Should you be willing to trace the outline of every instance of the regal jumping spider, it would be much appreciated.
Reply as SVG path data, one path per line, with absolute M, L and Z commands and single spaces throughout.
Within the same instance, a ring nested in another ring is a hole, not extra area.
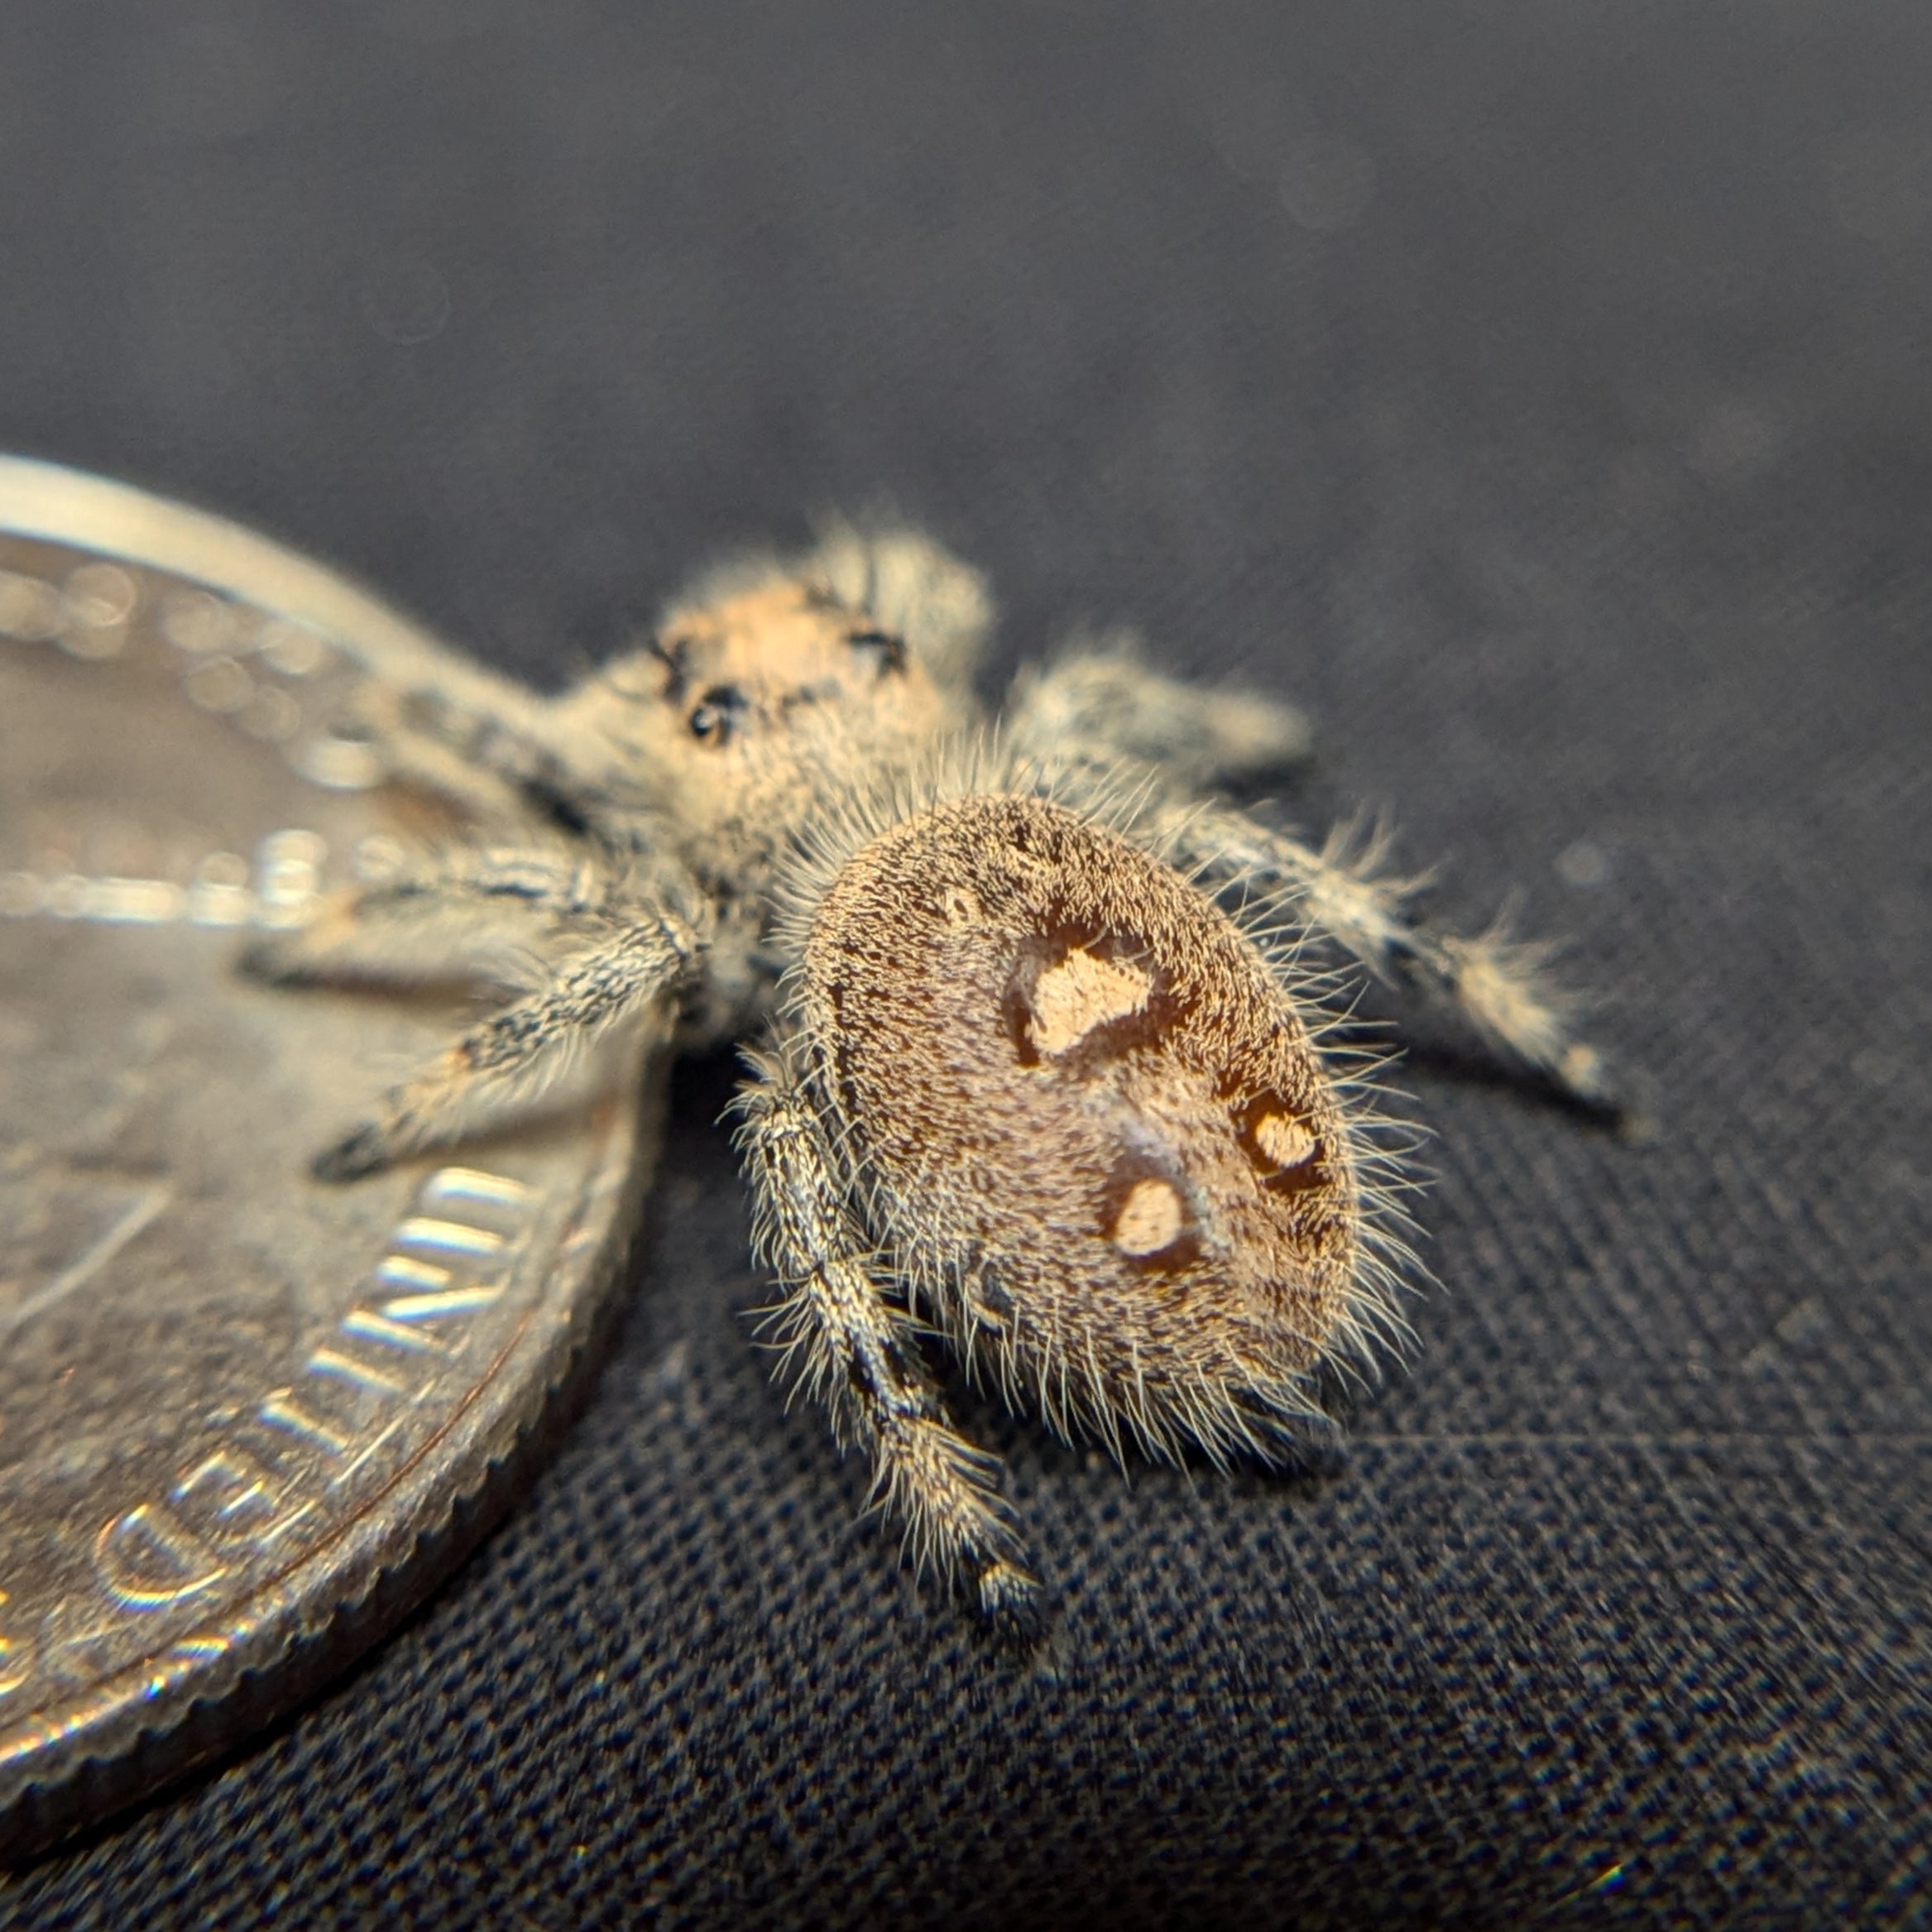
M 1038 1594 L 995 1461 L 955 1431 L 918 1339 L 924 1326 L 1055 1427 L 1163 1456 L 1279 1455 L 1296 1421 L 1316 1412 L 1316 1371 L 1401 1331 L 1392 1292 L 1406 1267 L 1403 1163 L 1369 1105 L 1363 1066 L 1335 1039 L 1335 979 L 1309 963 L 1323 952 L 1451 1001 L 1489 1041 L 1576 1101 L 1615 1111 L 1604 1059 L 1574 1038 L 1530 949 L 1426 928 L 1368 853 L 1310 846 L 1238 809 L 1217 789 L 1297 760 L 1306 746 L 1299 714 L 1261 695 L 1177 683 L 1115 644 L 1023 671 L 990 730 L 969 683 L 991 619 L 980 578 L 917 533 L 840 529 L 803 557 L 742 562 L 693 585 L 647 642 L 553 701 L 510 690 L 482 702 L 468 665 L 396 689 L 379 723 L 392 762 L 469 804 L 474 839 L 331 902 L 309 925 L 257 946 L 247 963 L 276 982 L 482 978 L 509 996 L 316 1160 L 319 1175 L 345 1181 L 515 1115 L 668 1038 L 694 1048 L 762 1028 L 739 1109 L 760 1251 L 785 1291 L 769 1317 L 787 1364 L 873 1462 L 875 1495 L 902 1518 L 918 1557 L 963 1580 L 994 1623 L 1025 1630 Z

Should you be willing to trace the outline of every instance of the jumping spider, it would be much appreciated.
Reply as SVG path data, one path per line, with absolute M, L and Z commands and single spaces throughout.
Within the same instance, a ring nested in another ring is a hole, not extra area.
M 474 839 L 334 900 L 308 926 L 257 946 L 247 964 L 275 982 L 482 978 L 510 996 L 316 1160 L 338 1182 L 511 1119 L 665 1039 L 694 1049 L 763 1028 L 738 1109 L 760 1253 L 784 1287 L 769 1318 L 786 1363 L 874 1465 L 874 1494 L 902 1518 L 918 1558 L 964 1581 L 996 1625 L 1031 1627 L 1038 1592 L 994 1460 L 952 1427 L 918 1338 L 927 1328 L 1055 1427 L 1163 1456 L 1280 1455 L 1297 1420 L 1318 1412 L 1316 1370 L 1401 1332 L 1392 1292 L 1408 1264 L 1402 1157 L 1369 1105 L 1364 1064 L 1334 1038 L 1336 977 L 1307 963 L 1320 951 L 1451 1001 L 1489 1041 L 1576 1101 L 1616 1111 L 1603 1058 L 1573 1038 L 1529 948 L 1432 931 L 1345 839 L 1317 850 L 1234 808 L 1219 790 L 1304 752 L 1299 714 L 1260 695 L 1177 683 L 1112 644 L 1024 671 L 990 729 L 969 683 L 991 621 L 981 578 L 920 535 L 840 528 L 803 557 L 745 561 L 697 582 L 645 644 L 553 701 L 502 687 L 458 661 L 391 689 L 379 727 L 397 769 L 465 798 Z

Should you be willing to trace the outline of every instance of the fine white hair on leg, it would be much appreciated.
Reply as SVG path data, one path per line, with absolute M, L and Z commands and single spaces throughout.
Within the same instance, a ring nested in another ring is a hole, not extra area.
M 999 1460 L 971 1445 L 952 1428 L 940 1393 L 918 1351 L 912 1318 L 883 1297 L 875 1277 L 872 1249 L 859 1222 L 823 1126 L 785 1048 L 754 1061 L 755 1075 L 741 1100 L 740 1139 L 755 1201 L 755 1245 L 788 1291 L 771 1315 L 776 1342 L 799 1385 L 829 1407 L 839 1440 L 860 1444 L 873 1462 L 873 1498 L 904 1522 L 917 1559 L 969 1583 L 980 1611 L 1000 1633 L 1024 1642 L 1038 1633 L 1038 1589 L 1000 1488 Z
M 372 1115 L 319 1156 L 314 1167 L 320 1178 L 344 1181 L 375 1171 L 420 1148 L 467 1136 L 503 1118 L 522 1114 L 564 1081 L 613 1034 L 669 1028 L 670 996 L 688 976 L 699 950 L 698 937 L 679 918 L 666 913 L 632 921 L 592 947 L 551 964 L 546 985 L 477 1023 L 417 1073 L 383 1095 Z

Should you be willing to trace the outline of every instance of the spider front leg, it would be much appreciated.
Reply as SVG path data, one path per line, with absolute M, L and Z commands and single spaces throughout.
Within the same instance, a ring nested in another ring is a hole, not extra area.
M 357 684 L 352 701 L 352 719 L 375 742 L 388 779 L 454 803 L 473 823 L 506 828 L 527 819 L 531 786 L 546 784 L 559 771 L 550 703 L 535 694 L 457 654 L 392 638 L 380 648 L 362 653 L 367 674 Z
M 293 985 L 362 980 L 416 985 L 456 977 L 485 979 L 512 989 L 527 985 L 536 970 L 531 962 L 550 929 L 592 914 L 602 896 L 595 870 L 585 860 L 552 849 L 509 846 L 456 851 L 410 864 L 391 878 L 330 894 L 305 925 L 259 940 L 242 956 L 242 970 L 269 985 Z
M 1130 638 L 1065 656 L 1045 669 L 1029 668 L 1015 681 L 1007 723 L 1014 749 L 1048 765 L 1070 761 L 1103 766 L 1125 756 L 1158 768 L 1167 778 L 1189 788 L 1213 788 L 1283 771 L 1305 762 L 1311 751 L 1311 728 L 1302 712 L 1256 690 L 1202 687 L 1163 676 L 1145 664 Z
M 1413 884 L 1373 876 L 1378 841 L 1352 861 L 1339 835 L 1320 851 L 1231 808 L 1161 807 L 1153 824 L 1174 863 L 1196 869 L 1217 886 L 1287 890 L 1315 926 L 1329 934 L 1379 977 L 1432 993 L 1460 1012 L 1485 1040 L 1523 1063 L 1570 1100 L 1632 1129 L 1637 1121 L 1601 1050 L 1575 1037 L 1564 1000 L 1541 973 L 1547 948 L 1509 941 L 1498 931 L 1473 937 L 1438 932 L 1408 910 L 1404 902 Z
M 530 1110 L 563 1081 L 588 1053 L 605 1047 L 627 1029 L 642 1033 L 654 1023 L 669 1030 L 673 996 L 690 973 L 701 947 L 698 932 L 678 915 L 662 908 L 603 928 L 576 951 L 545 963 L 545 983 L 467 1031 L 410 1079 L 390 1090 L 372 1116 L 318 1157 L 313 1166 L 319 1178 L 338 1181 L 360 1177 L 425 1146 L 460 1139 Z
M 756 1202 L 756 1249 L 789 1291 L 776 1312 L 776 1330 L 803 1387 L 830 1407 L 839 1441 L 862 1445 L 874 1464 L 873 1496 L 903 1518 L 918 1559 L 971 1581 L 980 1610 L 1004 1635 L 1024 1644 L 1038 1634 L 1038 1583 L 1028 1570 L 1009 1508 L 1000 1494 L 998 1460 L 971 1446 L 952 1427 L 939 1391 L 919 1354 L 912 1320 L 880 1292 L 873 1246 L 865 1237 L 817 1112 L 798 1075 L 793 1049 L 757 1060 L 755 1079 L 743 1096 L 741 1139 Z

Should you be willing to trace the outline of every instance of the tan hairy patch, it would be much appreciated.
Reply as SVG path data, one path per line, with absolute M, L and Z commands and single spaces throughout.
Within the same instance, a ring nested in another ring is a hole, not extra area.
M 616 798 L 669 812 L 686 858 L 702 874 L 731 877 L 755 890 L 764 864 L 750 827 L 775 828 L 807 820 L 817 798 L 873 763 L 928 743 L 960 720 L 956 698 L 940 687 L 916 654 L 892 661 L 863 640 L 877 635 L 866 612 L 827 601 L 793 577 L 782 574 L 719 601 L 674 608 L 646 648 L 617 659 L 550 707 L 547 726 Z M 725 727 L 694 731 L 693 720 L 706 711 L 718 715 Z
M 1081 950 L 1073 950 L 1059 964 L 1040 974 L 1033 988 L 1028 1034 L 1037 1052 L 1048 1057 L 1066 1053 L 1101 1025 L 1143 1009 L 1153 987 L 1147 974 L 1134 967 L 1118 964 Z

